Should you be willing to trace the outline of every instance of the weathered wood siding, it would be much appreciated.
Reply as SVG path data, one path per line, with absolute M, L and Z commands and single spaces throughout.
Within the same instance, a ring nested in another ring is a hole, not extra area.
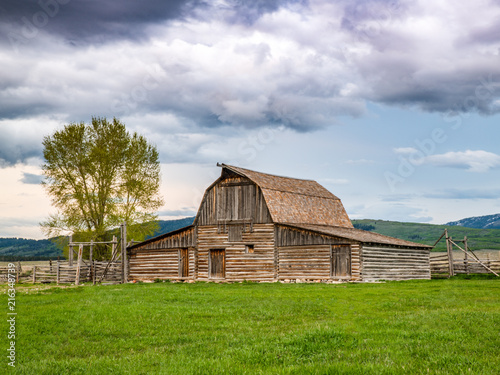
M 129 250 L 129 280 L 143 280 L 141 281 L 160 279 L 191 279 L 195 277 L 196 273 L 196 264 L 195 260 L 196 254 L 196 232 L 195 227 L 190 227 L 184 230 L 180 230 L 163 236 L 153 241 L 147 241 L 140 245 Z M 182 277 L 183 272 L 185 274 L 186 269 L 182 270 L 182 255 L 187 251 L 188 260 L 187 271 L 188 277 Z
M 292 279 L 311 280 L 360 280 L 359 248 L 359 244 L 347 244 L 346 246 L 350 247 L 350 275 L 341 276 L 335 275 L 332 265 L 332 245 L 312 245 L 292 246 L 282 247 L 278 248 L 278 280 Z
M 240 281 L 244 280 L 263 281 L 273 281 L 275 276 L 274 265 L 274 224 L 253 224 L 251 231 L 249 226 L 242 232 L 240 241 L 229 241 L 229 230 L 227 225 L 225 231 L 219 225 L 205 226 L 198 227 L 198 280 L 209 280 L 209 255 L 210 250 L 225 249 L 225 280 L 230 281 Z M 253 253 L 245 253 L 245 245 L 253 245 Z
M 279 247 L 293 246 L 312 245 L 335 244 L 342 244 L 357 243 L 354 241 L 350 241 L 346 239 L 321 234 L 303 229 L 289 227 L 287 226 L 278 225 L 276 229 L 276 246 Z
M 152 281 L 158 279 L 163 280 L 168 279 L 172 280 L 185 279 L 193 279 L 195 275 L 195 248 L 181 249 L 160 249 L 133 251 L 129 260 L 129 280 Z M 181 259 L 181 254 L 187 250 L 188 254 L 188 273 L 187 277 L 182 277 Z
M 406 248 L 395 248 L 379 246 L 363 246 L 361 250 L 362 266 L 361 276 L 364 281 L 387 280 L 424 279 L 430 279 L 430 250 Z
M 194 247 L 196 246 L 196 232 L 195 227 L 191 226 L 184 230 L 175 231 L 171 234 L 167 234 L 156 239 L 151 241 L 147 241 L 134 247 L 133 251 L 136 252 L 142 250 L 167 249 L 181 248 Z
M 260 188 L 247 178 L 234 176 L 235 177 L 229 177 L 219 182 L 207 190 L 199 210 L 197 218 L 197 225 L 203 226 L 223 224 L 237 221 L 252 224 L 267 223 L 271 223 L 271 217 Z
M 286 279 L 335 280 L 360 280 L 360 246 L 358 242 L 301 229 L 278 225 L 276 228 L 276 245 L 278 249 L 277 261 L 278 269 L 278 279 L 282 280 Z M 350 264 L 351 262 L 351 275 L 347 277 L 336 277 L 332 271 L 332 257 L 331 246 L 338 245 L 349 245 L 351 249 Z
M 279 269 L 278 276 L 279 280 L 290 279 L 323 279 L 325 280 L 330 279 L 330 245 L 311 245 L 307 246 L 291 246 L 278 249 L 279 265 Z
M 358 243 L 354 244 L 351 244 L 351 280 L 354 281 L 361 281 L 361 255 L 360 253 L 361 245 Z

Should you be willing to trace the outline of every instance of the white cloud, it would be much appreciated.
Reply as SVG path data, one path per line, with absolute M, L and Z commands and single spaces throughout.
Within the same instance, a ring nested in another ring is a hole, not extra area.
M 481 150 L 471 151 L 473 150 L 467 150 L 463 152 L 449 152 L 442 154 L 426 156 L 423 160 L 423 164 L 431 164 L 440 167 L 447 167 L 465 169 L 470 172 L 486 172 L 493 168 L 500 167 L 500 155 Z
M 387 202 L 377 203 L 367 205 L 359 206 L 350 210 L 349 215 L 351 219 L 373 219 L 377 220 L 379 219 L 406 222 L 429 222 L 433 219 L 429 216 L 427 216 L 426 210 L 416 207 L 411 203 L 405 204 L 394 202 Z
M 409 155 L 414 154 L 418 152 L 418 150 L 412 147 L 404 147 L 400 148 L 396 148 L 393 150 L 396 154 L 405 155 Z

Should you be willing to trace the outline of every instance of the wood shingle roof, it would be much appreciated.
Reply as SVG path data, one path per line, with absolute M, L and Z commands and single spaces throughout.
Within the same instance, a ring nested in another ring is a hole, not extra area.
M 299 224 L 297 225 L 283 224 L 287 226 L 333 236 L 350 240 L 358 241 L 365 244 L 389 245 L 394 246 L 403 247 L 422 248 L 429 249 L 433 247 L 424 244 L 420 244 L 387 236 L 380 234 L 363 230 L 352 228 L 338 227 L 321 225 Z
M 341 200 L 318 183 L 312 180 L 306 180 L 272 175 L 224 164 L 219 165 L 232 172 L 248 178 L 260 187 L 273 221 L 277 223 L 325 225 L 349 228 L 353 228 L 352 224 L 342 204 Z

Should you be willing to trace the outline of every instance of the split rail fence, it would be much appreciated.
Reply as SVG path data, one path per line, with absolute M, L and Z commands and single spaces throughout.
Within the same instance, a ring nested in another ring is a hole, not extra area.
M 469 259 L 453 259 L 452 266 L 453 274 L 469 274 L 492 273 L 483 266 L 487 266 L 491 270 L 500 273 L 500 260 L 479 259 L 483 265 Z M 450 265 L 448 253 L 444 253 L 436 256 L 431 256 L 430 262 L 431 266 L 431 274 L 434 276 L 450 276 Z
M 480 259 L 468 246 L 466 237 L 462 240 L 453 240 L 448 234 L 447 230 L 445 228 L 444 234 L 435 242 L 434 247 L 442 238 L 446 238 L 446 243 L 447 253 L 440 255 L 434 255 L 430 257 L 431 275 L 434 276 L 445 276 L 450 277 L 456 274 L 470 274 L 491 273 L 499 277 L 500 271 L 500 260 Z M 453 253 L 455 249 L 460 250 L 463 256 L 459 259 L 455 258 Z
M 16 267 L 16 283 L 73 283 L 77 284 L 87 282 L 98 283 L 96 282 L 117 283 L 122 282 L 122 271 L 121 262 L 116 262 L 110 263 L 106 261 L 96 261 L 83 263 L 79 268 L 78 265 L 69 265 L 69 261 L 53 261 L 46 265 L 23 265 L 22 262 L 12 262 Z M 7 282 L 8 272 L 6 267 L 0 267 L 0 282 Z
M 110 283 L 126 283 L 128 280 L 128 262 L 126 248 L 136 241 L 126 242 L 126 222 L 120 225 L 120 241 L 114 235 L 112 241 L 102 242 L 73 242 L 71 235 L 69 238 L 69 256 L 67 261 L 50 261 L 44 265 L 22 265 L 21 262 L 12 262 L 16 267 L 16 283 L 28 282 L 37 283 L 73 283 L 77 285 L 83 282 L 91 282 L 94 284 L 103 282 Z M 107 246 L 110 251 L 110 259 L 106 261 L 100 261 L 94 260 L 93 252 L 94 247 L 99 245 Z M 0 268 L 0 282 L 7 282 L 9 274 L 9 268 L 5 266 Z M 85 246 L 89 249 L 88 256 L 89 259 L 83 259 L 83 250 Z

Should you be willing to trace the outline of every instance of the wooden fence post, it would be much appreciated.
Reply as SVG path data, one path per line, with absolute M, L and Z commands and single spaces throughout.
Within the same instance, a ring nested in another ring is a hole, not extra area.
M 72 240 L 72 236 L 73 235 L 69 236 L 69 251 L 68 256 L 69 266 L 73 266 L 73 249 Z
M 468 252 L 467 240 L 467 236 L 464 236 L 464 250 L 465 248 L 464 257 L 464 263 L 466 274 L 469 275 L 469 270 L 468 255 L 467 250 Z
M 57 285 L 59 285 L 60 279 L 60 261 L 58 260 L 57 259 L 56 268 L 57 266 L 56 271 L 56 281 Z
M 127 283 L 128 276 L 127 257 L 126 249 L 127 245 L 126 240 L 127 233 L 126 222 L 124 222 L 121 226 L 121 259 L 122 263 L 121 267 L 122 273 L 122 283 Z
M 446 228 L 445 231 L 447 248 L 448 260 L 449 266 L 449 277 L 455 276 L 454 275 L 454 270 L 453 257 L 452 248 L 451 237 L 448 236 L 448 233 Z
M 89 255 L 90 267 L 90 280 L 95 284 L 94 272 L 93 253 L 93 240 L 91 240 L 90 245 Z
M 22 272 L 21 262 L 19 261 L 18 260 L 18 265 L 16 275 L 16 283 L 19 283 L 19 278 Z
M 33 278 L 33 284 L 35 284 L 36 280 L 36 265 L 33 265 L 33 276 L 32 274 Z
M 81 244 L 80 243 L 78 253 L 78 257 L 76 273 L 75 281 L 75 285 L 79 285 L 80 272 L 81 264 L 83 249 L 83 245 Z

